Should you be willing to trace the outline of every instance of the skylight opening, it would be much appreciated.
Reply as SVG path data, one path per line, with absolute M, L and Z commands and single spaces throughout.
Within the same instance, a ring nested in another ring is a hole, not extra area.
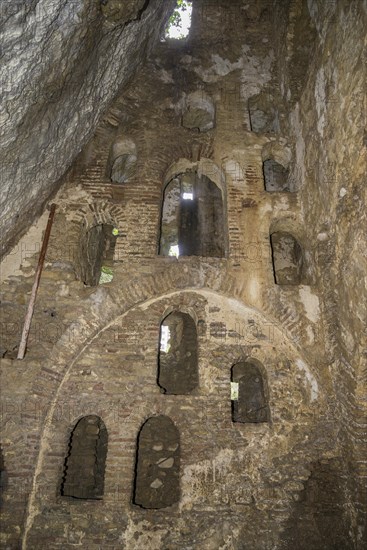
M 182 194 L 182 198 L 185 200 L 193 200 L 193 193 L 185 192 Z
M 169 19 L 168 24 L 166 28 L 165 34 L 165 38 L 172 38 L 180 40 L 184 39 L 188 36 L 191 25 L 192 6 L 192 2 L 187 0 L 177 0 L 176 6 L 172 14 Z

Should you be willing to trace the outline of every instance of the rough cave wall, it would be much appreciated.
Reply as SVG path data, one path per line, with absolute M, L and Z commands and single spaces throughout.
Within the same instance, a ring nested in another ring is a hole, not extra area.
M 298 181 L 300 192 L 265 192 L 262 163 L 268 151 L 289 159 L 294 178 L 299 177 L 300 134 L 291 127 L 298 101 L 312 100 L 306 93 L 290 107 L 280 99 L 282 71 L 290 70 L 277 59 L 277 42 L 271 39 L 282 2 L 271 7 L 266 1 L 240 3 L 226 10 L 221 2 L 196 2 L 191 38 L 187 43 L 162 43 L 110 109 L 67 175 L 55 200 L 58 205 L 25 361 L 13 361 L 32 278 L 43 224 L 32 229 L 1 265 L 9 274 L 2 286 L 4 420 L 3 451 L 8 480 L 4 501 L 4 548 L 16 548 L 21 538 L 25 548 L 122 547 L 129 549 L 151 548 L 244 549 L 301 548 L 311 533 L 314 548 L 363 548 L 362 535 L 355 520 L 357 491 L 351 492 L 346 453 L 353 448 L 350 436 L 343 438 L 338 375 L 330 367 L 330 333 L 325 312 L 326 292 L 321 279 L 323 259 L 318 252 L 319 239 L 310 231 L 316 225 L 311 213 L 310 179 Z M 212 179 L 222 189 L 226 212 L 226 258 L 158 257 L 159 221 L 164 184 L 181 172 L 194 169 Z M 137 437 L 142 424 L 152 415 L 170 416 L 181 434 L 180 501 L 162 510 L 145 510 L 132 504 Z M 106 425 L 109 439 L 105 475 L 105 493 L 102 501 L 70 501 L 60 496 L 59 490 L 70 433 L 79 417 L 98 414 Z M 158 336 L 161 319 L 173 309 L 185 311 L 193 316 L 198 327 L 199 385 L 190 395 L 163 395 L 157 383 Z M 251 425 L 231 422 L 230 367 L 249 356 L 261 361 L 267 376 L 271 422 Z M 82 235 L 99 223 L 111 224 L 119 230 L 114 253 L 114 278 L 111 284 L 87 288 L 77 277 L 77 263 Z M 309 285 L 293 286 L 275 285 L 271 256 L 270 234 L 274 231 L 290 231 L 304 247 Z M 200 89 L 214 100 L 216 117 L 214 128 L 203 133 L 180 126 L 187 95 Z M 251 132 L 246 100 L 262 92 L 275 103 L 280 128 L 277 134 Z M 122 137 L 135 142 L 137 159 L 134 173 L 121 185 L 110 182 L 111 150 Z M 313 105 L 315 120 L 308 120 L 309 132 L 317 132 L 316 109 Z M 278 29 L 289 28 L 288 18 L 282 18 Z M 19 256 L 23 265 L 15 271 L 12 267 Z M 298 10 L 299 2 L 291 2 L 291 9 Z M 307 36 L 314 25 L 307 21 Z M 293 22 L 296 12 L 288 11 Z
M 163 22 L 175 1 L 161 2 L 157 0 L 130 0 L 124 3 L 113 0 L 40 0 L 36 2 L 4 0 L 0 9 L 2 24 L 2 70 L 1 77 L 3 97 L 1 108 L 2 183 L 1 188 L 1 216 L 2 256 L 39 214 L 52 193 L 57 190 L 59 181 L 92 134 L 101 116 L 123 84 L 129 80 L 152 46 L 159 38 Z
M 287 56 L 279 57 L 281 88 L 284 100 L 293 104 L 288 121 L 288 130 L 295 143 L 294 177 L 299 181 L 299 197 L 304 217 L 304 227 L 315 252 L 315 285 L 319 290 L 326 337 L 324 354 L 332 375 L 334 391 L 337 398 L 340 427 L 340 441 L 343 447 L 344 466 L 350 485 L 348 489 L 352 505 L 351 515 L 354 534 L 359 541 L 366 540 L 365 520 L 366 500 L 365 488 L 366 470 L 366 425 L 367 419 L 366 396 L 366 301 L 360 298 L 365 295 L 365 276 L 367 264 L 364 252 L 367 224 L 366 203 L 367 144 L 365 139 L 367 126 L 367 42 L 366 37 L 367 15 L 367 2 L 345 1 L 323 2 L 314 0 L 307 3 L 308 17 L 303 16 L 301 2 L 294 2 L 289 14 L 289 23 L 285 49 Z M 306 55 L 303 60 L 304 77 L 301 85 L 292 60 L 303 50 Z M 312 34 L 301 30 L 313 28 Z M 304 40 L 307 33 L 313 40 Z

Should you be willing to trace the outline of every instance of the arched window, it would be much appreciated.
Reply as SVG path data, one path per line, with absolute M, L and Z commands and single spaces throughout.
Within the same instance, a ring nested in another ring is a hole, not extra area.
M 270 237 L 272 253 L 272 260 L 274 273 L 275 283 L 279 285 L 297 285 L 302 284 L 303 280 L 304 266 L 304 262 L 302 249 L 299 243 L 291 234 L 282 231 L 272 232 Z
M 94 226 L 86 232 L 81 240 L 80 245 L 79 257 L 80 263 L 80 278 L 86 285 L 95 286 L 101 283 L 108 282 L 113 279 L 105 276 L 112 274 L 111 266 L 114 258 L 114 252 L 118 230 L 109 224 L 100 224 Z
M 163 388 L 166 394 L 172 394 L 181 395 L 190 393 L 198 384 L 198 365 L 197 332 L 195 323 L 190 315 L 180 312 L 173 312 L 166 317 L 161 324 L 160 331 L 160 343 L 158 363 L 158 385 Z
M 232 422 L 253 423 L 269 422 L 269 409 L 267 401 L 266 389 L 266 385 L 259 367 L 253 359 L 248 361 L 238 363 L 232 367 L 231 380 Z
M 180 496 L 179 487 L 180 449 L 179 432 L 170 418 L 161 415 L 149 418 L 143 425 L 138 436 L 136 467 L 133 502 L 141 507 L 158 509 L 170 506 L 177 502 Z
M 187 172 L 179 175 L 171 180 L 165 188 L 162 211 L 160 241 L 160 248 L 159 253 L 164 256 L 188 256 L 223 257 L 225 253 L 224 238 L 224 220 L 223 203 L 221 191 L 209 178 L 203 175 L 199 176 L 196 172 Z
M 70 437 L 68 453 L 65 462 L 62 486 L 61 487 L 61 495 L 82 499 L 102 499 L 104 491 L 104 482 L 105 464 L 107 452 L 108 436 L 106 428 L 103 422 L 98 416 L 92 415 L 81 418 L 77 423 Z
M 268 159 L 263 162 L 263 168 L 264 182 L 265 190 L 269 192 L 289 192 L 290 188 L 288 179 L 289 175 L 289 170 L 287 169 L 281 164 L 272 159 Z

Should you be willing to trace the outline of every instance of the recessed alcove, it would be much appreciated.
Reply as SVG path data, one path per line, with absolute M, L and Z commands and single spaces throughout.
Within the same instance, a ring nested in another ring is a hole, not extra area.
M 248 99 L 248 111 L 251 131 L 255 133 L 274 134 L 279 133 L 280 128 L 279 125 L 279 113 L 274 101 L 274 99 L 269 93 L 260 93 L 253 96 Z
M 136 173 L 137 156 L 136 147 L 134 141 L 129 138 L 119 137 L 115 141 L 112 146 L 107 166 L 107 176 L 111 181 L 112 183 L 121 184 L 128 182 L 133 179 Z
M 198 132 L 205 132 L 215 127 L 215 107 L 213 102 L 209 95 L 202 90 L 199 90 L 188 95 L 185 102 L 182 118 L 182 126 L 191 130 L 195 130 Z
M 106 428 L 100 417 L 91 414 L 80 419 L 75 426 L 70 436 L 67 455 L 65 460 L 61 490 L 61 495 L 78 499 L 102 499 L 104 491 L 104 482 L 105 464 L 107 452 L 108 436 Z
M 265 190 L 269 192 L 289 192 L 290 188 L 288 179 L 289 177 L 289 170 L 282 165 L 278 162 L 272 159 L 268 159 L 263 162 L 263 170 L 264 182 Z
M 198 366 L 197 331 L 195 321 L 189 314 L 179 311 L 174 311 L 163 319 L 160 328 L 160 335 L 158 363 L 158 384 L 166 394 L 171 394 L 182 395 L 191 393 L 198 386 Z
M 248 359 L 245 361 L 237 363 L 231 368 L 231 387 L 232 419 L 233 422 L 248 423 L 261 423 L 270 421 L 270 415 L 268 403 L 268 396 L 267 385 L 263 367 L 256 359 Z
M 291 169 L 292 153 L 290 148 L 284 138 L 280 138 L 276 139 L 272 138 L 263 145 L 261 154 L 264 183 L 264 187 L 267 192 L 296 192 L 296 183 L 294 180 L 294 175 Z
M 111 224 L 99 224 L 93 226 L 84 233 L 80 241 L 79 248 L 79 265 L 80 271 L 79 275 L 81 280 L 88 286 L 95 286 L 101 283 L 112 281 L 112 270 L 111 266 L 114 259 L 114 254 L 118 230 Z
M 305 283 L 305 271 L 304 254 L 301 246 L 297 239 L 290 233 L 283 231 L 276 231 L 270 234 L 272 257 L 272 261 L 275 283 L 278 285 L 299 285 Z
M 143 508 L 150 509 L 156 509 L 165 508 L 178 502 L 180 495 L 180 484 L 179 480 L 180 468 L 180 438 L 178 430 L 170 418 L 166 416 L 161 415 L 151 417 L 144 423 L 138 435 L 137 443 L 133 503 Z

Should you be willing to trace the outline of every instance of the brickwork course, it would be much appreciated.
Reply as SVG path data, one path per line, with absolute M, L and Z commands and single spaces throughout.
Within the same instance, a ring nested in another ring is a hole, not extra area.
M 367 447 L 365 239 L 366 229 L 366 4 L 360 1 L 194 0 L 190 34 L 183 40 L 161 38 L 170 10 L 156 9 L 155 20 L 161 31 L 140 44 L 137 68 L 99 116 L 69 166 L 63 166 L 40 218 L 34 208 L 1 264 L 1 331 L 2 423 L 1 446 L 2 549 L 249 550 L 361 550 L 366 544 L 366 465 Z M 15 359 L 51 202 L 57 205 L 25 357 L 22 361 Z M 181 238 L 193 255 L 168 255 L 168 241 L 180 245 Z M 143 2 L 132 0 L 125 4 L 143 26 Z M 103 1 L 104 16 L 115 20 L 118 1 Z M 167 352 L 161 347 L 164 326 L 173 339 Z M 192 188 L 194 197 L 185 201 L 181 193 Z

